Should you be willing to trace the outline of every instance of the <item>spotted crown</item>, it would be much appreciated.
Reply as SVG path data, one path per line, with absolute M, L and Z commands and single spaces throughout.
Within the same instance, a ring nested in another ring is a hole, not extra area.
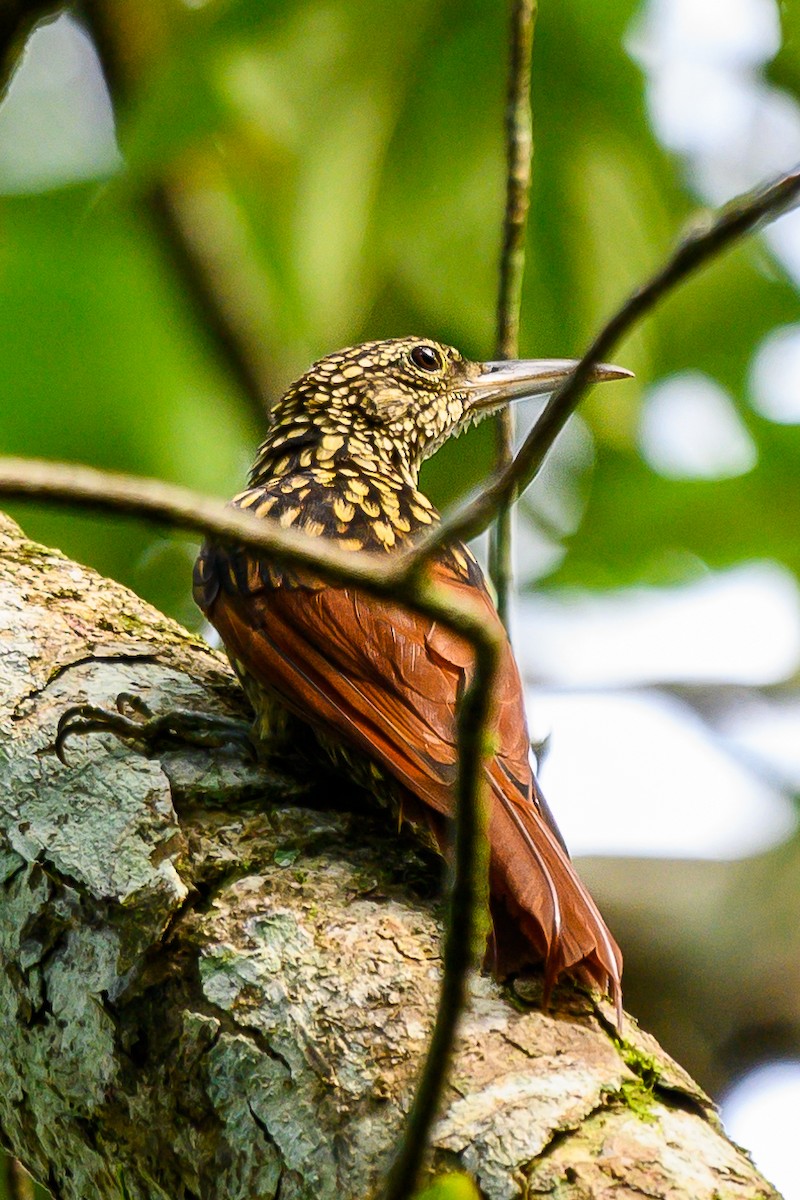
M 479 370 L 454 348 L 428 339 L 409 337 L 366 343 L 334 353 L 318 361 L 277 400 L 272 413 L 271 426 L 254 466 L 251 483 L 287 470 L 295 452 L 303 447 L 321 448 L 324 461 L 333 456 L 378 460 L 415 486 L 420 464 L 450 435 L 469 423 L 464 385 Z

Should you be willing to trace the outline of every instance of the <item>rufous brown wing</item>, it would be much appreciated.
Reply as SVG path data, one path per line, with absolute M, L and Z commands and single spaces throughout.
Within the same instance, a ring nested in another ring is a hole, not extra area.
M 254 679 L 311 726 L 373 760 L 414 800 L 433 811 L 431 826 L 442 839 L 442 819 L 453 816 L 457 768 L 457 702 L 472 671 L 473 653 L 467 641 L 445 628 L 390 601 L 369 596 L 355 588 L 325 585 L 299 573 L 271 573 L 242 551 L 205 547 L 196 571 L 196 600 L 220 633 L 230 657 Z M 533 963 L 545 963 L 546 992 L 563 971 L 596 983 L 620 1004 L 622 956 L 589 893 L 577 875 L 533 776 L 520 675 L 507 638 L 494 692 L 492 720 L 497 752 L 486 768 L 490 789 L 490 883 L 494 932 L 488 957 L 499 977 Z M 501 625 L 477 567 L 465 578 L 443 560 L 433 566 L 435 582 L 462 594 L 468 589 L 484 606 L 487 624 Z

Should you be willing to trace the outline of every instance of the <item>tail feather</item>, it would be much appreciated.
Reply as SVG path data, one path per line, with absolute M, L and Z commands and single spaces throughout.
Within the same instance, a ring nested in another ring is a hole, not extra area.
M 525 804 L 510 796 L 499 778 L 492 777 L 493 798 L 490 825 L 492 890 L 503 902 L 493 906 L 494 932 L 493 952 L 498 973 L 504 975 L 544 959 L 546 999 L 559 976 L 566 972 L 610 992 L 621 1020 L 621 954 L 598 909 L 551 826 L 532 803 Z

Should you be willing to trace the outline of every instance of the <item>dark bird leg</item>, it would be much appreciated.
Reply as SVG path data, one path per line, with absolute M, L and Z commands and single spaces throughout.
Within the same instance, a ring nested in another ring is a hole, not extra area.
M 251 723 L 240 719 L 185 709 L 175 709 L 157 716 L 139 696 L 123 692 L 117 696 L 115 709 L 110 709 L 88 704 L 75 705 L 64 712 L 59 720 L 53 748 L 60 761 L 66 765 L 65 747 L 68 738 L 93 732 L 112 733 L 121 740 L 138 745 L 146 754 L 153 754 L 169 745 L 181 744 L 199 747 L 218 748 L 228 745 L 236 746 L 246 758 L 256 760 L 258 756 L 256 743 L 252 735 Z

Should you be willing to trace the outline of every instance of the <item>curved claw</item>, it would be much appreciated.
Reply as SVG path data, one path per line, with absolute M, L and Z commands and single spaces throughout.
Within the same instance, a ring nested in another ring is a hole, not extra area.
M 75 705 L 66 710 L 59 719 L 53 748 L 58 759 L 66 766 L 65 743 L 69 737 L 93 732 L 112 733 L 121 740 L 140 744 L 146 752 L 153 752 L 166 741 L 182 742 L 197 746 L 218 747 L 233 742 L 245 747 L 249 755 L 256 757 L 249 724 L 234 718 L 182 709 L 155 716 L 147 704 L 139 697 L 131 693 L 121 693 L 117 696 L 115 709 L 107 709 L 89 704 Z M 126 710 L 134 714 L 126 716 Z
M 125 716 L 118 706 L 116 711 L 89 704 L 82 704 L 69 707 L 59 719 L 53 748 L 57 757 L 66 766 L 65 745 L 68 738 L 75 735 L 84 735 L 91 732 L 111 732 L 123 740 L 137 740 L 143 727 L 141 722 Z
M 117 695 L 115 703 L 117 711 L 124 716 L 126 709 L 149 721 L 153 716 L 153 711 L 150 707 L 140 696 L 135 693 L 127 692 L 121 692 Z

